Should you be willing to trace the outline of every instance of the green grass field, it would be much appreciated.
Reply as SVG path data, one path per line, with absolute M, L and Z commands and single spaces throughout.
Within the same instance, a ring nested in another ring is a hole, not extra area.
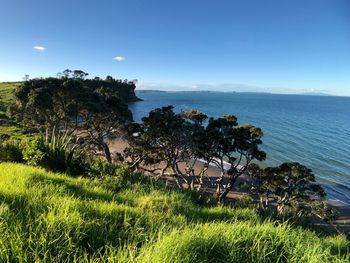
M 236 209 L 215 206 L 211 207 L 199 200 L 197 195 L 191 192 L 174 190 L 159 186 L 149 181 L 142 183 L 131 184 L 120 192 L 115 193 L 109 190 L 111 186 L 100 182 L 82 178 L 74 178 L 19 164 L 0 163 L 0 262 L 318 262 L 348 262 L 350 243 L 343 237 L 320 237 L 309 231 L 291 227 L 287 224 L 278 225 L 272 222 L 262 221 L 252 209 Z

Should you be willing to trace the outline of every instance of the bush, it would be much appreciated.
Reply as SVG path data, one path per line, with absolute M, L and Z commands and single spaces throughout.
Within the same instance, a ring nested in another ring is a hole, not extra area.
M 97 158 L 89 164 L 88 172 L 88 176 L 96 180 L 100 180 L 103 186 L 107 189 L 115 192 L 128 187 L 136 183 L 139 183 L 152 180 L 150 178 L 146 178 L 140 174 L 135 173 L 131 173 L 126 165 L 118 167 L 112 164 L 101 158 Z
M 23 159 L 22 148 L 19 142 L 14 140 L 3 140 L 5 141 L 0 141 L 0 162 L 23 162 Z
M 45 157 L 46 153 L 45 141 L 44 141 L 43 137 L 39 136 L 38 136 L 28 143 L 23 153 L 23 158 L 27 163 L 28 164 L 34 166 L 43 166 L 43 161 Z
M 84 165 L 84 160 L 83 155 L 81 150 L 78 150 L 78 144 L 72 142 L 72 137 L 65 135 L 61 135 L 53 133 L 53 135 L 49 139 L 45 140 L 42 136 L 38 136 L 28 143 L 27 147 L 24 151 L 23 156 L 24 160 L 26 160 L 29 165 L 40 166 L 53 171 L 60 172 L 65 172 L 71 175 L 74 175 L 84 173 L 85 170 Z
M 89 167 L 88 172 L 88 176 L 92 178 L 98 179 L 102 179 L 107 177 L 114 176 L 115 174 L 116 167 L 112 164 L 108 162 L 101 158 L 96 158 L 96 159 L 92 161 Z

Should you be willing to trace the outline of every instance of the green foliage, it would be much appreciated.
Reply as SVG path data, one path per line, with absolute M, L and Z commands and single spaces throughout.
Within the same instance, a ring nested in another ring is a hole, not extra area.
M 210 207 L 199 204 L 191 192 L 169 189 L 149 183 L 134 183 L 131 178 L 128 185 L 118 192 L 111 191 L 102 181 L 68 177 L 41 169 L 18 164 L 1 163 L 0 168 L 0 262 L 159 262 L 200 262 L 206 258 L 216 262 L 231 262 L 235 259 L 243 259 L 236 262 L 345 262 L 349 257 L 349 242 L 343 237 L 321 238 L 310 232 L 303 230 L 293 230 L 288 225 L 278 226 L 268 222 L 262 222 L 252 209 L 233 209 L 221 206 Z M 119 169 L 117 173 L 123 173 L 127 170 Z
M 76 142 L 73 142 L 73 137 L 66 134 L 61 135 L 57 133 L 53 132 L 49 139 L 45 140 L 42 136 L 38 136 L 29 142 L 23 153 L 23 157 L 26 162 L 30 165 L 43 167 L 53 171 L 66 172 L 71 175 L 83 173 L 84 169 L 83 153 L 79 146 Z
M 217 196 L 219 202 L 223 201 L 234 185 L 236 180 L 239 176 L 243 175 L 249 164 L 254 160 L 264 161 L 266 154 L 260 148 L 263 133 L 260 129 L 251 125 L 245 125 L 239 126 L 235 116 L 229 115 L 218 118 L 209 118 L 207 125 L 203 122 L 208 118 L 205 114 L 195 110 L 179 113 L 174 112 L 174 106 L 168 106 L 152 110 L 147 117 L 142 118 L 142 123 L 139 125 L 133 124 L 130 129 L 129 143 L 130 145 L 126 152 L 126 156 L 139 166 L 151 164 L 164 164 L 159 174 L 162 176 L 165 170 L 170 169 L 171 175 L 175 177 L 178 185 L 186 184 L 193 189 L 195 188 L 200 189 L 203 183 L 203 175 L 210 164 L 216 165 L 221 172 L 220 180 L 216 180 Z M 200 172 L 195 174 L 194 168 L 196 163 L 200 159 L 204 160 L 205 164 Z M 229 162 L 230 169 L 229 178 L 225 177 L 226 172 L 225 161 Z M 185 165 L 185 172 L 178 168 L 180 164 Z M 133 136 L 136 132 L 137 136 Z
M 88 89 L 83 85 L 82 81 L 74 79 L 69 79 L 65 80 L 56 78 L 44 78 L 40 79 L 33 79 L 24 82 L 15 90 L 13 102 L 9 108 L 10 115 L 15 118 L 18 123 L 29 129 L 35 129 L 39 131 L 51 130 L 55 127 L 57 129 L 67 128 L 67 125 L 75 121 L 79 118 L 79 112 L 84 109 L 84 103 L 92 99 Z
M 108 177 L 117 175 L 116 174 L 116 167 L 112 164 L 101 158 L 96 158 L 96 159 L 92 161 L 89 167 L 88 174 L 89 177 L 97 179 L 102 179 Z
M 112 164 L 101 158 L 97 158 L 89 164 L 88 172 L 88 176 L 93 179 L 99 180 L 103 186 L 112 191 L 116 192 L 122 189 L 129 187 L 134 184 L 141 183 L 150 183 L 151 179 L 144 176 L 138 173 L 131 173 L 126 165 L 121 165 L 123 166 L 118 167 Z
M 60 78 L 47 78 L 33 79 L 25 81 L 18 87 L 14 93 L 13 103 L 9 107 L 9 112 L 12 117 L 28 131 L 33 131 L 48 135 L 50 131 L 54 129 L 64 132 L 73 132 L 84 138 L 87 145 L 95 152 L 102 151 L 108 161 L 112 162 L 111 153 L 105 140 L 114 138 L 126 121 L 132 120 L 132 115 L 127 106 L 128 102 L 132 101 L 132 95 L 136 98 L 134 91 L 136 85 L 130 82 L 122 83 L 114 81 L 90 80 L 85 78 L 88 74 L 80 70 L 65 70 Z
M 27 164 L 35 166 L 44 166 L 43 163 L 46 153 L 45 139 L 41 136 L 36 136 L 35 138 L 28 143 L 23 153 L 23 158 L 27 163 Z
M 242 186 L 260 199 L 260 208 L 265 209 L 270 208 L 274 208 L 279 215 L 286 215 L 290 214 L 300 216 L 315 214 L 321 218 L 330 219 L 334 219 L 335 215 L 334 211 L 325 204 L 324 199 L 326 195 L 325 191 L 322 186 L 317 183 L 315 176 L 310 169 L 305 166 L 298 163 L 284 163 L 277 167 L 269 167 L 262 169 L 254 164 L 249 167 L 249 180 Z
M 111 112 L 115 113 L 117 109 L 123 108 L 124 111 L 128 111 L 124 106 L 130 100 L 129 96 L 125 96 L 120 90 L 128 89 L 130 93 L 134 94 L 135 85 L 130 83 L 122 84 L 123 88 L 119 87 L 119 84 L 102 81 L 97 82 L 93 80 L 83 79 L 88 74 L 79 70 L 74 70 L 72 76 L 66 75 L 60 78 L 48 78 L 32 79 L 21 83 L 14 93 L 13 103 L 9 106 L 9 111 L 14 118 L 25 127 L 43 132 L 54 128 L 65 131 L 70 128 L 77 128 L 86 116 L 94 116 L 98 114 Z M 98 90 L 105 89 L 109 90 L 108 94 L 103 94 Z
M 76 142 L 73 142 L 73 137 L 67 135 L 67 133 L 62 135 L 58 133 L 53 132 L 50 139 L 46 140 L 47 154 L 48 159 L 47 162 L 50 163 L 49 167 L 53 167 L 53 170 L 62 172 L 66 171 L 71 174 L 73 171 L 76 158 L 77 155 L 81 155 L 81 150 L 77 151 L 79 146 Z
M 0 162 L 22 162 L 23 160 L 22 147 L 19 141 L 10 139 L 7 140 L 1 141 L 0 142 Z

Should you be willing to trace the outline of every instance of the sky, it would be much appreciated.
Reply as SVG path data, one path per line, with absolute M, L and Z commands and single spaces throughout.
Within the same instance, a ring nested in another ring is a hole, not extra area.
M 89 73 L 90 77 L 111 75 L 117 78 L 138 79 L 138 89 L 248 91 L 288 93 L 321 92 L 336 95 L 350 96 L 350 0 L 178 0 L 174 1 L 154 0 L 95 1 L 91 0 L 1 0 L 0 11 L 0 81 L 12 81 L 21 80 L 26 73 L 32 78 L 53 76 L 65 69 L 80 69 Z

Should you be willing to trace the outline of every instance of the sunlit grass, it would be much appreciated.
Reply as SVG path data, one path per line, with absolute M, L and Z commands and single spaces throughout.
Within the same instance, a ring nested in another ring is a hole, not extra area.
M 180 230 L 175 230 L 170 234 L 162 235 L 155 243 L 150 246 L 145 246 L 141 252 L 138 261 L 143 262 L 239 262 L 347 262 L 345 257 L 342 259 L 337 257 L 338 253 L 333 254 L 335 248 L 350 246 L 343 238 L 342 240 L 330 239 L 329 243 L 325 242 L 311 232 L 299 229 L 293 229 L 285 223 L 277 226 L 269 222 L 254 224 L 248 221 L 238 221 L 233 223 L 217 223 L 199 224 Z
M 0 83 L 0 114 L 2 114 L 6 113 L 6 107 L 12 102 L 13 94 L 14 91 L 17 86 L 18 88 L 18 83 Z
M 321 238 L 310 232 L 292 228 L 286 224 L 277 226 L 271 222 L 263 222 L 252 209 L 233 209 L 226 207 L 208 206 L 191 193 L 164 188 L 153 183 L 137 183 L 122 191 L 114 194 L 98 181 L 81 178 L 74 178 L 32 167 L 18 164 L 1 163 L 0 171 L 0 262 L 138 262 L 277 262 L 335 262 L 348 253 L 349 245 L 343 237 Z
M 7 115 L 7 109 L 10 104 L 11 104 L 13 97 L 13 93 L 20 83 L 0 83 L 0 135 L 5 134 L 9 135 L 14 138 L 20 139 L 25 137 L 19 127 L 9 121 Z

